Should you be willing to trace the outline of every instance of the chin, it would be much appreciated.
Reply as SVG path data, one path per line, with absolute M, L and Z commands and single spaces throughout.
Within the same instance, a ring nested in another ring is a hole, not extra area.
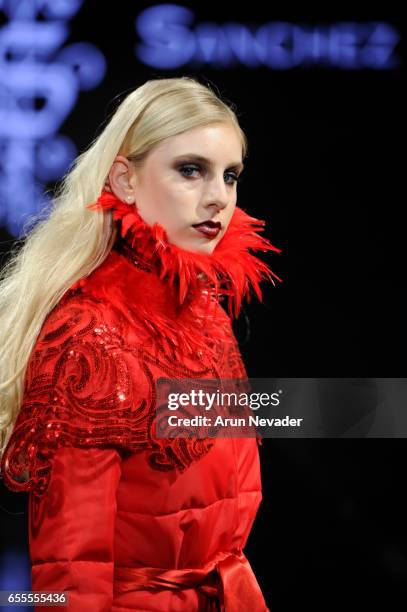
M 198 240 L 192 240 L 188 241 L 180 240 L 174 240 L 173 244 L 187 251 L 204 254 L 212 254 L 217 245 L 219 241 L 214 239 L 212 240 L 204 240 L 206 241 Z
M 200 248 L 197 249 L 197 252 L 200 252 L 206 254 L 212 254 L 215 248 L 217 243 L 215 243 L 212 241 L 205 245 L 201 245 Z

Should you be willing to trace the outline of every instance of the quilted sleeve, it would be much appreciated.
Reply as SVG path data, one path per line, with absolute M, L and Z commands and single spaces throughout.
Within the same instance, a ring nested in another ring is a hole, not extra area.
M 29 548 L 32 567 L 32 591 L 65 592 L 68 598 L 68 605 L 60 608 L 71 612 L 82 612 L 87 609 L 96 612 L 110 612 L 113 600 L 114 536 L 116 509 L 116 491 L 120 475 L 121 457 L 116 449 L 61 447 L 55 452 L 48 490 L 42 495 L 31 492 L 29 498 Z M 50 607 L 40 604 L 35 607 L 36 612 L 46 612 Z
M 27 366 L 23 401 L 11 435 L 1 459 L 1 470 L 5 485 L 13 491 L 33 491 L 39 495 L 45 493 L 49 484 L 54 455 L 58 449 L 72 447 L 80 449 L 111 448 L 139 451 L 149 446 L 151 424 L 154 418 L 151 408 L 152 385 L 145 373 L 138 352 L 137 343 L 133 348 L 128 339 L 131 332 L 125 320 L 108 304 L 92 296 L 79 295 L 67 300 L 62 300 L 48 316 L 42 328 Z

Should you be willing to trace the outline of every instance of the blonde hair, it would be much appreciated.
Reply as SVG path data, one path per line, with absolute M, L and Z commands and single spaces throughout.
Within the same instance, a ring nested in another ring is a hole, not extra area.
M 232 123 L 241 137 L 243 157 L 247 155 L 247 139 L 239 124 L 234 108 L 221 99 L 208 85 L 186 76 L 150 80 L 134 90 L 124 98 L 102 131 L 84 152 L 79 155 L 56 189 L 46 219 L 41 218 L 42 212 L 35 218 L 38 222 L 27 233 L 20 248 L 13 249 L 0 277 L 0 457 L 6 447 L 23 399 L 25 371 L 38 335 L 47 316 L 74 282 L 89 274 L 103 262 L 112 247 L 115 231 L 110 214 L 98 215 L 84 207 L 98 198 L 106 182 L 111 167 L 117 154 L 125 155 L 140 167 L 152 148 L 163 140 L 195 127 L 217 123 Z

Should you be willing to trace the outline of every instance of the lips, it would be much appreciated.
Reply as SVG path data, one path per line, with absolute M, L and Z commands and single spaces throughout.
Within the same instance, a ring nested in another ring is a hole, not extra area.
M 221 222 L 215 222 L 211 220 L 208 220 L 198 224 L 194 224 L 193 227 L 198 231 L 207 237 L 211 238 L 217 236 L 221 229 Z
M 194 224 L 193 227 L 199 227 L 204 225 L 210 227 L 214 228 L 216 227 L 220 229 L 221 229 L 221 223 L 219 222 L 215 222 L 212 220 L 208 220 L 198 224 Z

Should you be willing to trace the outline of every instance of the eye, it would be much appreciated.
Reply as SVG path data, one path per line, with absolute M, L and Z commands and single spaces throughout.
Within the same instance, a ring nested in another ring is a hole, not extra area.
M 201 167 L 198 165 L 193 165 L 189 164 L 187 165 L 183 165 L 178 168 L 178 169 L 182 174 L 188 178 L 192 176 L 190 172 L 200 171 Z M 231 185 L 240 181 L 241 177 L 234 172 L 226 172 L 225 175 L 228 175 L 232 180 L 232 182 L 228 182 L 227 184 Z
M 199 167 L 190 165 L 183 165 L 178 168 L 181 173 L 187 173 L 186 175 L 184 174 L 184 176 L 190 177 L 192 175 L 188 173 L 190 172 L 190 171 L 194 172 L 200 169 Z

